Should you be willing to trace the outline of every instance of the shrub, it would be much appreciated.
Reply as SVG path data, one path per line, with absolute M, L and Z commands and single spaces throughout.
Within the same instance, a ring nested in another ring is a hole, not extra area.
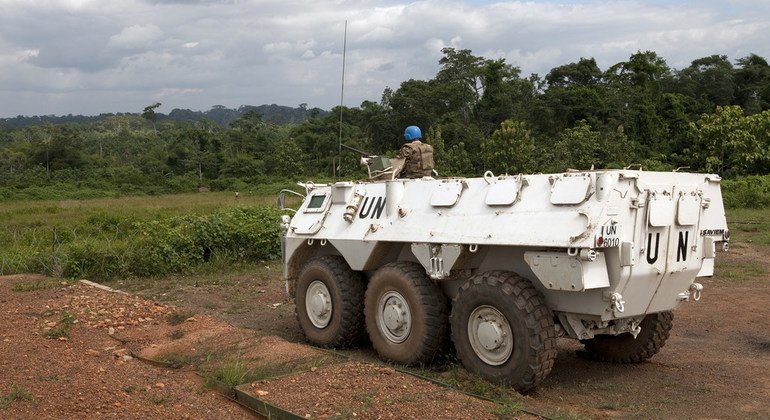
M 762 208 L 770 206 L 770 175 L 762 176 L 750 176 L 731 179 L 724 179 L 722 182 L 722 191 L 725 207 L 734 208 Z

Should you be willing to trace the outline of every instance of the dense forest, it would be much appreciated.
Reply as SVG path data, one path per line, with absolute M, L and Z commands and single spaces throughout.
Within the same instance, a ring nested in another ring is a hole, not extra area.
M 653 51 L 638 52 L 603 71 L 591 57 L 557 67 L 543 76 L 522 77 L 518 68 L 500 59 L 486 59 L 466 50 L 445 48 L 436 76 L 429 80 L 406 80 L 396 89 L 386 88 L 379 102 L 365 101 L 359 106 L 330 110 L 270 106 L 233 109 L 217 106 L 206 112 L 174 110 L 168 116 L 154 112 L 160 104 L 149 105 L 142 113 L 80 117 L 18 117 L 0 121 L 0 200 L 102 196 L 190 191 L 200 188 L 243 190 L 270 182 L 332 177 L 359 178 L 364 174 L 354 153 L 343 151 L 341 164 L 335 164 L 340 133 L 345 144 L 374 153 L 391 155 L 400 147 L 403 128 L 413 124 L 422 127 L 426 140 L 434 146 L 438 172 L 442 176 L 479 175 L 488 169 L 496 173 L 543 172 L 635 165 L 651 170 L 671 170 L 679 167 L 718 173 L 727 178 L 770 174 L 770 66 L 765 58 L 752 54 L 732 62 L 726 56 L 716 55 L 696 59 L 687 67 L 676 71 Z

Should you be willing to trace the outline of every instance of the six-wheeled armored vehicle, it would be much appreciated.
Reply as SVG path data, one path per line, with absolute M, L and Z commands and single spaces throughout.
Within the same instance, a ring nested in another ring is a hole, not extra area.
M 427 364 L 447 349 L 450 338 L 463 365 L 486 379 L 524 391 L 534 388 L 551 370 L 556 354 L 556 337 L 579 339 L 589 354 L 601 360 L 620 363 L 639 362 L 652 357 L 663 346 L 672 325 L 672 310 L 684 301 L 700 299 L 702 288 L 695 278 L 713 275 L 716 250 L 727 247 L 729 241 L 718 175 L 632 170 L 592 170 L 550 174 L 496 176 L 490 172 L 479 178 L 394 179 L 326 184 L 305 183 L 306 196 L 295 213 L 282 219 L 282 247 L 287 291 L 295 298 L 298 320 L 309 342 L 320 346 L 343 347 L 358 342 L 366 333 L 381 359 L 402 364 Z

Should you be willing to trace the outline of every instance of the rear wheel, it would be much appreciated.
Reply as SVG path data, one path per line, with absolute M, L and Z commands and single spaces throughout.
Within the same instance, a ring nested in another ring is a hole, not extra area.
M 621 334 L 616 336 L 608 335 L 599 335 L 591 339 L 582 341 L 589 354 L 596 359 L 613 363 L 636 363 L 646 361 L 660 351 L 668 337 L 672 326 L 673 314 L 669 311 L 646 315 L 640 324 L 641 330 L 636 338 L 630 333 Z
M 362 337 L 364 329 L 363 316 L 364 282 L 360 274 L 350 269 L 344 259 L 338 256 L 324 256 L 311 259 L 303 269 L 297 281 L 295 301 L 298 321 L 308 340 L 315 345 L 326 347 L 347 347 L 352 345 Z
M 440 287 L 433 283 L 420 265 L 409 262 L 396 262 L 384 266 L 377 271 L 371 279 L 366 291 L 365 308 L 366 327 L 373 346 L 383 360 L 405 364 L 425 364 L 431 362 L 442 349 L 448 334 L 448 303 Z
M 451 319 L 452 338 L 459 358 L 467 369 L 490 381 L 512 387 L 521 392 L 534 388 L 551 371 L 556 355 L 556 337 L 552 313 L 547 307 L 541 294 L 525 279 L 511 272 L 493 271 L 472 277 L 462 286 L 453 301 Z

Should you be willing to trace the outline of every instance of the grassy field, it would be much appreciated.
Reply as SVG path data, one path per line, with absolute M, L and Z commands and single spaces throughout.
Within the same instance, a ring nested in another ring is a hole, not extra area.
M 770 209 L 765 208 L 763 209 L 727 209 L 727 215 L 728 225 L 731 235 L 731 242 L 734 244 L 740 244 L 740 242 L 750 242 L 765 245 L 770 245 Z
M 0 203 L 0 275 L 24 272 L 40 272 L 48 275 L 105 279 L 121 276 L 163 274 L 195 270 L 200 263 L 249 259 L 276 258 L 279 213 L 275 207 L 275 195 L 242 195 L 237 199 L 233 193 L 206 193 L 85 200 L 26 201 Z M 156 273 L 147 270 L 158 269 Z

